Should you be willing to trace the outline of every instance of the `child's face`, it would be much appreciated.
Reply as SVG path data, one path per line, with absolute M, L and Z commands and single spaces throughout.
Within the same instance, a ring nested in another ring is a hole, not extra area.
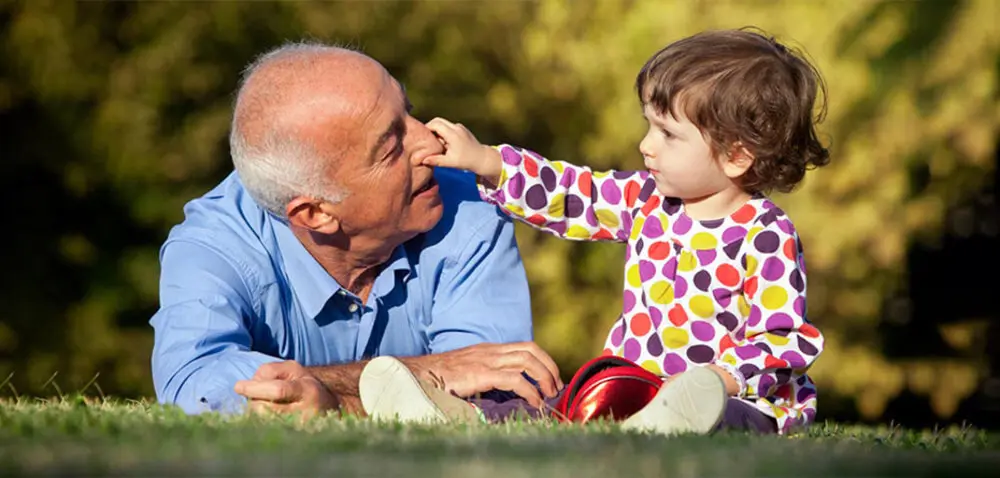
M 724 168 L 726 157 L 713 154 L 710 143 L 697 127 L 686 118 L 680 108 L 676 108 L 679 117 L 674 117 L 667 113 L 663 115 L 657 113 L 652 105 L 648 104 L 644 106 L 644 114 L 650 127 L 638 147 L 644 158 L 645 165 L 655 180 L 658 191 L 665 196 L 689 200 L 704 198 L 733 186 L 733 182 L 727 174 Z

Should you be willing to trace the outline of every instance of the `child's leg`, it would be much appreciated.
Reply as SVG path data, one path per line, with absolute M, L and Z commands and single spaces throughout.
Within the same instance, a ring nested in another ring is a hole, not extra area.
M 488 423 L 502 423 L 508 420 L 523 418 L 532 419 L 538 419 L 551 416 L 549 408 L 555 408 L 564 391 L 560 391 L 558 395 L 552 398 L 546 398 L 545 402 L 548 408 L 543 411 L 530 405 L 526 401 L 515 394 L 507 392 L 493 392 L 484 394 L 480 397 L 470 398 L 469 401 L 479 407 Z
M 752 405 L 742 400 L 735 398 L 729 398 L 726 405 L 722 420 L 715 429 L 718 430 L 729 430 L 748 431 L 761 434 L 773 434 L 777 433 L 777 425 L 775 421 L 772 417 L 766 415 Z

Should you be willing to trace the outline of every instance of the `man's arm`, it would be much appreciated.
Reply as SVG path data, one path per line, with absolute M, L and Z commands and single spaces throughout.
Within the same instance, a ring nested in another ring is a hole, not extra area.
M 165 245 L 161 254 L 160 308 L 150 321 L 154 329 L 154 346 L 152 354 L 152 374 L 158 400 L 162 403 L 178 405 L 188 413 L 211 411 L 234 412 L 243 409 L 245 399 L 233 391 L 234 382 L 253 376 L 260 366 L 280 359 L 251 350 L 251 336 L 245 320 L 253 315 L 250 291 L 238 269 L 209 246 L 185 241 L 172 241 Z

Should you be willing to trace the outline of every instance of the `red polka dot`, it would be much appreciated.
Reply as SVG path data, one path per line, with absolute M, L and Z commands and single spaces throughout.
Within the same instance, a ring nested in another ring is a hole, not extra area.
M 527 174 L 531 177 L 538 177 L 538 165 L 536 161 L 527 155 L 523 155 L 524 159 L 524 167 Z
M 603 351 L 602 355 L 607 356 L 613 356 L 614 354 L 613 350 L 609 348 L 605 348 Z
M 792 388 L 790 383 L 786 383 L 777 389 L 774 394 L 778 397 L 786 400 L 790 400 Z
M 648 333 L 651 328 L 651 321 L 649 316 L 644 313 L 640 313 L 634 316 L 633 316 L 630 322 L 630 328 L 633 334 L 640 337 Z
M 758 280 L 757 276 L 753 276 L 744 281 L 744 292 L 749 299 L 753 299 L 758 286 Z
M 660 205 L 660 200 L 659 196 L 652 195 L 643 206 L 641 209 L 642 213 L 647 216 L 655 209 Z
M 633 207 L 641 189 L 640 185 L 635 181 L 630 181 L 625 185 L 624 192 L 627 207 Z
M 776 358 L 771 355 L 766 355 L 765 358 L 764 367 L 767 368 L 779 369 L 782 368 L 788 368 L 789 366 L 788 362 L 784 360 Z
M 731 348 L 735 347 L 735 343 L 728 334 L 724 334 L 722 338 L 719 343 L 719 353 L 720 355 L 725 351 Z
M 786 257 L 790 260 L 796 260 L 796 246 L 794 238 L 790 238 L 785 241 L 783 248 L 783 252 Z
M 582 195 L 588 198 L 591 198 L 592 188 L 592 177 L 590 172 L 583 172 L 578 179 L 578 186 L 580 190 Z
M 740 277 L 738 271 L 731 264 L 721 264 L 716 271 L 716 278 L 724 285 L 730 287 L 734 287 L 738 284 Z
M 671 323 L 678 327 L 682 325 L 688 321 L 687 315 L 683 308 L 678 303 L 669 311 L 668 316 Z
M 663 242 L 655 242 L 649 247 L 648 252 L 651 259 L 656 260 L 661 260 L 665 259 L 670 256 L 672 249 L 671 243 Z
M 756 210 L 753 205 L 749 204 L 745 204 L 731 216 L 734 221 L 741 224 L 746 223 L 753 219 L 756 215 Z
M 594 240 L 608 240 L 613 239 L 613 235 L 608 230 L 601 228 L 597 233 L 592 236 Z
M 527 218 L 527 221 L 532 224 L 537 225 L 541 225 L 545 224 L 546 220 L 545 217 L 539 214 L 536 214 L 532 216 Z
M 813 326 L 809 324 L 804 324 L 798 328 L 799 332 L 808 337 L 813 338 L 818 338 L 820 335 L 819 331 Z

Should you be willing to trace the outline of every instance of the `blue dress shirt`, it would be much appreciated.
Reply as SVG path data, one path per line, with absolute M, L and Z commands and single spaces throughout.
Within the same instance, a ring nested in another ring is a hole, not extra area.
M 262 363 L 293 359 L 305 366 L 330 365 L 381 355 L 410 356 L 444 352 L 483 342 L 499 343 L 532 340 L 529 289 L 510 219 L 479 198 L 473 175 L 453 170 L 436 169 L 444 210 L 441 221 L 431 230 L 398 247 L 375 280 L 366 303 L 340 286 L 305 249 L 285 223 L 253 203 L 234 172 L 209 193 L 186 204 L 184 221 L 172 229 L 161 250 L 160 308 L 150 321 L 156 334 L 151 367 L 157 398 L 162 403 L 178 405 L 188 413 L 242 411 L 246 399 L 232 391 L 236 381 L 250 378 Z

